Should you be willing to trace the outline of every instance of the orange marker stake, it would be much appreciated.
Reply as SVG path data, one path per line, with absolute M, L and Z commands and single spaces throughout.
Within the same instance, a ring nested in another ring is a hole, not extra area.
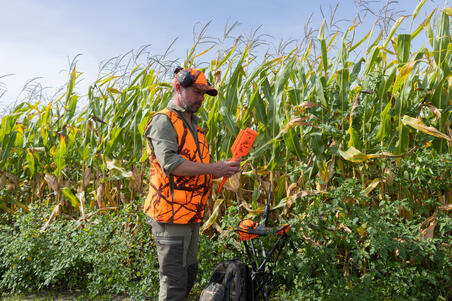
M 231 148 L 231 149 L 233 156 L 232 161 L 236 161 L 241 157 L 246 156 L 249 152 L 253 144 L 255 139 L 257 136 L 257 132 L 249 128 L 245 129 L 247 130 L 240 130 L 239 134 L 235 140 Z M 217 192 L 220 192 L 227 179 L 227 177 L 223 177 L 222 181 L 219 187 Z

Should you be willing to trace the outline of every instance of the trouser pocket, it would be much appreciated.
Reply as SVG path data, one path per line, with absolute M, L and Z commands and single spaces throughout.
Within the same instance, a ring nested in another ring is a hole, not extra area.
M 159 271 L 164 274 L 171 278 L 179 278 L 178 276 L 183 268 L 183 260 L 184 244 L 183 246 L 184 238 L 182 237 L 155 237 L 157 247 L 159 264 Z

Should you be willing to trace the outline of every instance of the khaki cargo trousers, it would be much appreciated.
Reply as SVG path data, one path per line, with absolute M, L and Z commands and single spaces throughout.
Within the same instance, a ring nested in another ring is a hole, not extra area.
M 159 293 L 159 301 L 179 301 L 183 300 L 187 297 L 195 282 L 198 269 L 197 252 L 198 254 L 199 224 L 177 224 L 159 223 L 146 215 L 147 221 L 151 226 L 157 248 L 159 267 L 160 288 Z

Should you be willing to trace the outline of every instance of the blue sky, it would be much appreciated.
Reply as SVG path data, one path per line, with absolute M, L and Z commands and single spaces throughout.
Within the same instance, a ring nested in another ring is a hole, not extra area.
M 78 59 L 77 70 L 83 72 L 83 80 L 79 88 L 81 94 L 86 93 L 86 87 L 96 78 L 100 62 L 150 44 L 149 51 L 153 54 L 162 54 L 175 38 L 177 39 L 170 57 L 183 61 L 188 49 L 193 46 L 193 29 L 212 21 L 207 30 L 207 35 L 218 38 L 222 35 L 225 24 L 239 22 L 240 26 L 235 29 L 235 34 L 249 34 L 252 30 L 261 25 L 260 33 L 271 35 L 274 42 L 291 39 L 300 39 L 303 34 L 303 29 L 310 14 L 314 14 L 313 22 L 317 27 L 321 25 L 322 18 L 320 6 L 326 14 L 338 2 L 333 0 L 307 1 L 284 0 L 274 1 L 266 0 L 188 1 L 174 0 L 170 1 L 132 0 L 127 1 L 83 0 L 66 1 L 62 0 L 0 0 L 0 92 L 6 90 L 0 100 L 0 106 L 7 106 L 16 101 L 23 86 L 30 79 L 40 77 L 39 82 L 50 91 L 66 82 L 69 63 L 77 54 L 82 54 Z M 356 12 L 356 4 L 359 0 L 342 0 L 337 11 L 337 19 L 352 20 Z M 448 5 L 448 0 L 428 0 L 418 21 L 424 20 L 424 13 L 437 6 L 441 8 Z M 411 14 L 418 2 L 417 0 L 400 0 L 395 8 Z M 361 28 L 367 32 L 372 26 L 375 19 L 369 14 Z M 381 7 L 385 0 L 374 2 L 373 7 Z

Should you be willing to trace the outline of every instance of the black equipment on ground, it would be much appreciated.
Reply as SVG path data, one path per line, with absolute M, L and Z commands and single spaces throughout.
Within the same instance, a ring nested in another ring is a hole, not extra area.
M 234 231 L 238 234 L 239 238 L 244 244 L 247 256 L 248 265 L 240 263 L 250 268 L 249 275 L 250 279 L 245 281 L 246 283 L 251 282 L 251 286 L 246 284 L 247 288 L 251 287 L 253 292 L 252 297 L 250 296 L 244 299 L 230 299 L 230 292 L 222 290 L 225 286 L 224 275 L 222 281 L 215 281 L 215 272 L 227 269 L 224 265 L 229 265 L 231 261 L 222 262 L 214 272 L 208 286 L 204 290 L 199 301 L 212 300 L 263 300 L 268 301 L 271 292 L 273 288 L 272 283 L 273 271 L 279 261 L 282 249 L 288 242 L 296 253 L 297 250 L 287 234 L 291 226 L 287 224 L 274 228 L 266 227 L 272 194 L 270 186 L 268 200 L 262 218 L 262 223 L 260 224 L 250 220 L 242 220 Z M 267 250 L 260 238 L 270 234 L 277 234 L 277 239 Z M 210 296 L 216 294 L 219 296 L 224 296 L 217 299 L 203 299 L 202 296 Z M 222 283 L 223 288 L 216 284 L 218 282 Z M 236 259 L 232 261 L 238 262 Z
M 253 283 L 251 279 L 251 274 L 248 265 L 238 260 L 233 259 L 224 261 L 219 264 L 214 271 L 208 284 L 202 292 L 199 301 L 221 301 L 225 300 L 230 301 L 254 301 L 254 294 Z
M 251 267 L 251 276 L 253 283 L 256 300 L 262 299 L 268 301 L 271 292 L 273 288 L 272 281 L 273 271 L 279 261 L 281 252 L 286 243 L 289 243 L 296 253 L 295 247 L 287 234 L 291 226 L 287 224 L 273 228 L 266 227 L 268 218 L 272 192 L 270 186 L 268 200 L 262 218 L 262 223 L 259 224 L 250 220 L 242 220 L 235 231 L 244 244 L 249 263 Z M 269 234 L 277 234 L 278 237 L 271 247 L 266 249 L 260 238 Z

